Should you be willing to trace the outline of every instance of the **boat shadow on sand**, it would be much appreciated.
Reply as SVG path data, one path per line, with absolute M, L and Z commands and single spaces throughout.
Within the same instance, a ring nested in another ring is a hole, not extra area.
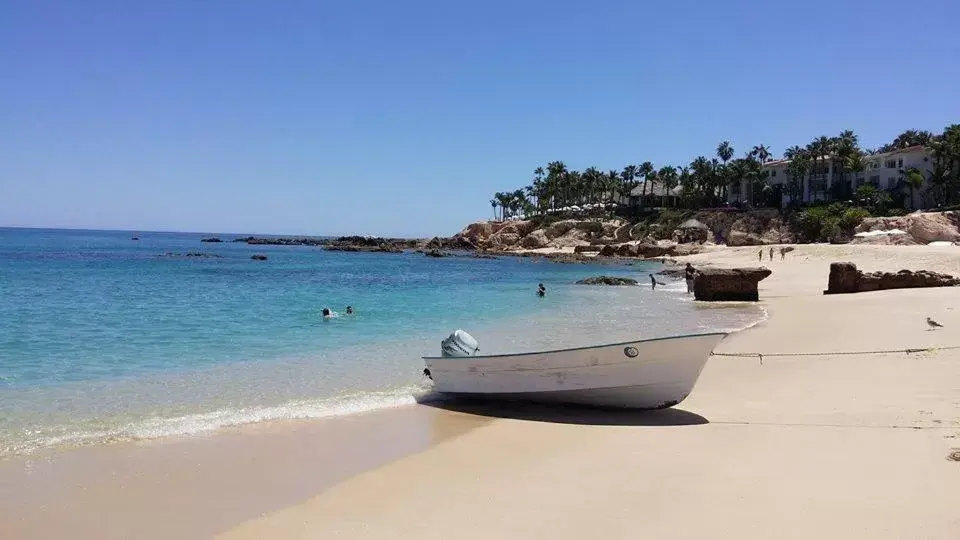
M 679 426 L 708 424 L 709 420 L 698 414 L 681 409 L 673 408 L 646 410 L 538 403 L 515 400 L 494 400 L 475 398 L 453 397 L 436 394 L 430 394 L 418 399 L 419 404 L 449 411 L 488 417 L 543 422 L 582 425 L 630 426 Z

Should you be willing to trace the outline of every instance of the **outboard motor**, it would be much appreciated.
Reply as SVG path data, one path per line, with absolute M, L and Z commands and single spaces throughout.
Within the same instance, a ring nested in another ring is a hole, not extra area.
M 470 334 L 460 329 L 458 329 L 447 338 L 442 341 L 441 348 L 442 357 L 466 357 L 475 356 L 479 351 L 478 342 Z

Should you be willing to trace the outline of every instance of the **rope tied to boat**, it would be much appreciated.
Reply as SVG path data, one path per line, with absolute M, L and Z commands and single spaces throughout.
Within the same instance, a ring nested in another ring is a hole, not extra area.
M 844 356 L 878 354 L 912 354 L 926 352 L 934 352 L 946 350 L 953 350 L 960 349 L 960 346 L 949 346 L 945 347 L 935 347 L 873 350 L 862 351 L 804 352 L 782 353 L 740 352 L 734 353 L 725 353 L 711 352 L 709 356 L 752 358 L 758 358 L 761 366 L 763 362 L 764 357 L 797 357 L 820 356 Z

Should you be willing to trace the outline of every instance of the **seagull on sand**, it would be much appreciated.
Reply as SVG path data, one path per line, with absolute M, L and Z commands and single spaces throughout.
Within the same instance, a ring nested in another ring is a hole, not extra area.
M 941 328 L 944 326 L 943 325 L 929 317 L 928 318 L 927 316 L 926 321 L 931 330 L 933 330 L 937 328 Z

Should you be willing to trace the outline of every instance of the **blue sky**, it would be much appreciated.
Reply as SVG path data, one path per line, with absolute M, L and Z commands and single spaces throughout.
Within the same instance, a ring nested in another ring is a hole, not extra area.
M 853 128 L 865 146 L 879 146 L 906 128 L 937 130 L 960 119 L 960 42 L 954 37 L 960 6 L 956 1 L 772 2 L 497 0 L 475 2 L 443 0 L 163 2 L 3 0 L 0 15 L 0 225 L 308 234 L 370 234 L 420 236 L 456 233 L 466 222 L 491 215 L 490 193 L 525 186 L 536 166 L 558 158 L 574 168 L 619 168 L 628 163 L 682 164 L 730 139 L 739 153 L 756 144 L 765 143 L 778 155 L 787 146 Z

